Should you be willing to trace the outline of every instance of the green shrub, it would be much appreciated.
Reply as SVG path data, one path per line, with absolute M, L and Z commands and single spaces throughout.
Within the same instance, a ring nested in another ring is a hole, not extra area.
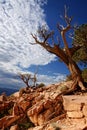
M 44 83 L 40 83 L 38 86 L 38 87 L 42 87 L 46 85 Z
M 82 76 L 84 80 L 84 82 L 87 82 L 87 68 L 85 68 L 82 72 Z

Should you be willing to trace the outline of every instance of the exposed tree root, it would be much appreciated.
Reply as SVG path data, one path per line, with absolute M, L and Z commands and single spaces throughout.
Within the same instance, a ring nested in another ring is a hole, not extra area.
M 60 95 L 70 94 L 75 92 L 76 90 L 79 91 L 80 89 L 81 92 L 85 92 L 87 90 L 85 86 L 84 86 L 82 81 L 78 81 L 78 78 L 77 78 L 75 79 L 74 79 L 70 89 L 64 91 L 59 94 Z M 78 90 L 77 86 L 79 86 L 79 90 Z

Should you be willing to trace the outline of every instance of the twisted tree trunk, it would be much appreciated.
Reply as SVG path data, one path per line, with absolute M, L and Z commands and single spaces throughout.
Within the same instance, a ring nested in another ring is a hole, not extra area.
M 72 88 L 75 89 L 77 85 L 82 89 L 80 90 L 85 90 L 85 88 L 83 84 L 84 81 L 83 80 L 81 73 L 81 71 L 75 62 L 73 61 L 71 62 L 70 60 L 68 67 L 69 70 L 72 76 L 73 81 L 74 85 L 72 85 Z
M 72 58 L 72 55 L 68 46 L 68 45 L 65 35 L 67 31 L 71 28 L 69 24 L 67 27 L 62 29 L 61 31 L 61 35 L 65 46 L 65 52 L 67 56 L 68 60 L 68 62 L 67 66 L 72 76 L 72 77 L 74 84 L 73 86 L 72 84 L 72 87 L 74 90 L 77 85 L 82 89 L 80 90 L 85 90 L 85 88 L 83 84 L 83 82 L 84 82 L 81 74 L 81 70 L 80 69 L 76 63 Z
M 50 32 L 47 33 L 47 30 L 43 29 L 39 31 L 40 33 L 40 38 L 44 39 L 40 41 L 40 39 L 39 41 L 37 37 L 35 37 L 37 36 L 32 34 L 33 37 L 35 41 L 35 43 L 41 45 L 43 47 L 49 52 L 56 55 L 58 57 L 65 63 L 69 70 L 71 74 L 73 81 L 73 83 L 70 90 L 67 92 L 74 91 L 76 89 L 77 85 L 82 89 L 80 90 L 85 90 L 85 86 L 83 85 L 83 81 L 84 82 L 81 74 L 81 70 L 80 69 L 76 63 L 72 58 L 72 56 L 74 53 L 74 51 L 79 49 L 79 46 L 75 47 L 69 48 L 66 38 L 65 34 L 67 34 L 65 33 L 71 29 L 71 25 L 70 24 L 72 19 L 68 17 L 66 13 L 67 13 L 65 9 L 65 18 L 64 16 L 67 25 L 68 26 L 64 27 L 60 25 L 58 25 L 58 28 L 61 33 L 61 36 L 63 40 L 64 46 L 64 50 L 57 44 L 53 43 L 52 47 L 51 45 L 47 40 L 50 38 L 52 38 L 52 34 L 54 34 L 52 32 L 48 33 Z

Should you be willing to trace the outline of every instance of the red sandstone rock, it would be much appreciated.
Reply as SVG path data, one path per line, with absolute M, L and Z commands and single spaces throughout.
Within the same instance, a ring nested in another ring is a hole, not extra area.
M 4 103 L 0 104 L 0 111 L 10 108 L 13 104 L 13 102 L 11 101 L 5 101 L 7 102 L 2 102 Z
M 19 129 L 18 125 L 14 125 L 10 127 L 10 130 L 19 130 Z
M 19 92 L 14 92 L 16 93 L 13 94 L 11 95 L 17 98 L 19 98 Z
M 12 102 L 14 99 L 15 104 L 13 108 L 13 115 L 4 117 L 0 119 L 0 128 L 2 129 L 3 127 L 7 128 L 7 127 L 12 125 L 13 126 L 9 129 L 14 129 L 13 125 L 16 120 L 17 123 L 17 119 L 19 121 L 27 115 L 25 114 L 26 112 L 27 114 L 32 123 L 33 122 L 36 127 L 34 128 L 29 128 L 32 130 L 50 130 L 54 129 L 54 126 L 51 125 L 47 126 L 44 127 L 45 123 L 51 122 L 48 121 L 55 122 L 56 122 L 56 128 L 60 126 L 61 130 L 81 130 L 87 126 L 87 105 L 86 107 L 87 101 L 87 97 L 85 96 L 63 96 L 63 99 L 59 96 L 58 95 L 61 91 L 58 89 L 61 84 L 63 87 L 63 82 L 59 84 L 49 85 L 48 87 L 39 89 L 38 88 L 28 93 L 28 91 L 22 94 L 22 96 L 18 98 L 13 97 Z M 63 101 L 64 109 L 66 110 L 67 114 L 67 118 L 63 117 L 64 119 L 59 120 L 59 118 L 55 119 L 57 120 L 52 120 L 59 115 L 64 112 L 63 110 L 62 101 Z M 2 110 L 10 106 L 12 104 L 8 103 L 10 101 L 5 101 L 5 102 L 0 104 L 1 111 Z M 72 83 L 68 82 L 68 85 L 67 82 L 64 85 L 68 87 L 68 86 Z M 41 125 L 42 126 L 37 126 L 37 125 Z
M 80 111 L 81 109 L 81 102 L 78 102 L 75 97 L 72 96 L 72 98 L 69 98 L 69 96 L 63 96 L 63 101 L 64 109 L 67 111 Z
M 13 108 L 13 112 L 12 115 L 15 116 L 13 115 L 19 116 L 20 114 L 24 114 L 24 112 L 22 108 L 21 109 L 21 105 L 20 107 L 17 103 L 15 103 Z
M 7 96 L 5 94 L 1 94 L 3 95 L 0 95 L 0 102 L 7 101 Z
M 41 103 L 38 103 L 32 107 L 27 111 L 27 115 L 30 116 L 35 114 L 35 113 L 39 114 L 43 109 L 43 102 L 39 102 Z
M 28 101 L 22 100 L 24 101 L 19 102 L 19 106 L 24 110 L 22 111 L 26 111 L 26 108 L 27 110 L 30 106 L 31 105 L 29 101 Z
M 27 129 L 29 130 L 44 130 L 43 127 L 44 126 L 37 126 L 35 127 Z
M 52 107 L 52 102 L 53 104 L 52 100 L 47 99 L 44 103 L 44 109 L 48 109 L 48 108 Z
M 83 113 L 80 111 L 68 111 L 67 114 L 68 117 L 71 118 L 78 118 L 76 119 L 81 118 L 83 117 Z
M 18 116 L 6 116 L 0 119 L 0 128 L 6 128 L 16 121 L 22 117 L 22 115 Z
M 38 125 L 41 125 L 45 123 L 45 118 L 42 113 L 38 115 L 37 120 Z
M 86 103 L 83 107 L 82 111 L 84 116 L 87 117 L 87 105 Z

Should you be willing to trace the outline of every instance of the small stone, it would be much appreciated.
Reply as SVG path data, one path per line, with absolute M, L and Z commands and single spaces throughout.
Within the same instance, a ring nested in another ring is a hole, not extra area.
M 10 129 L 11 130 L 19 130 L 19 129 L 18 125 L 13 125 L 15 126 L 11 126 Z
M 80 111 L 75 111 L 69 112 L 68 110 L 67 115 L 69 118 L 82 118 L 83 117 L 83 113 Z

